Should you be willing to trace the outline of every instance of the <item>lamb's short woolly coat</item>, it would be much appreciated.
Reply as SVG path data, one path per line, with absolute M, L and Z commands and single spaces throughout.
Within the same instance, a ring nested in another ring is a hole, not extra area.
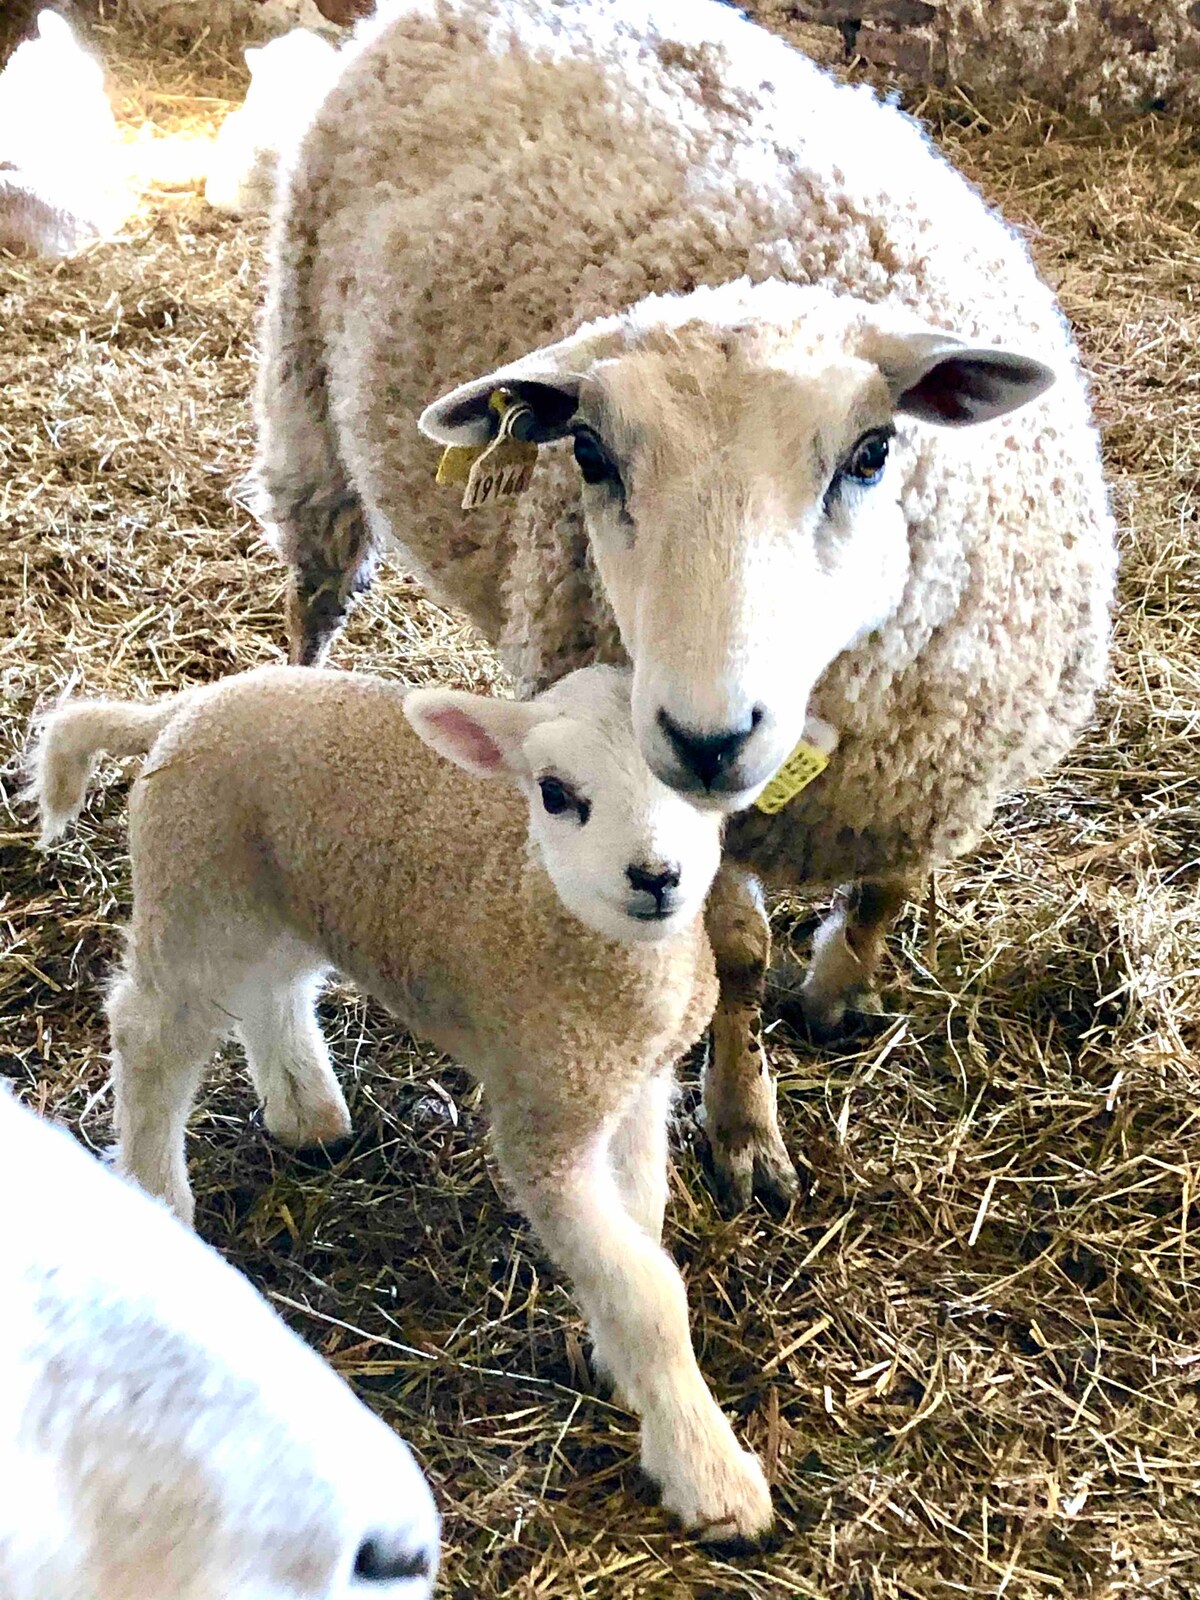
M 643 1079 L 667 1068 L 704 1032 L 717 997 L 712 959 L 701 921 L 661 944 L 620 944 L 588 929 L 564 909 L 528 842 L 528 803 L 510 783 L 467 776 L 422 743 L 403 717 L 403 689 L 364 675 L 267 669 L 196 691 L 166 724 L 130 797 L 130 836 L 136 907 L 129 958 L 136 969 L 169 977 L 205 925 L 245 930 L 247 970 L 262 958 L 262 929 L 285 919 L 293 933 L 390 1008 L 413 1031 L 479 1074 L 496 1106 L 520 1125 L 547 1178 L 579 1134 L 618 1112 Z M 549 1104 L 555 1114 L 541 1141 L 526 1136 Z M 599 983 L 605 996 L 602 1018 L 595 1001 Z
M 334 451 L 378 538 L 394 537 L 436 596 L 474 617 L 530 692 L 594 657 L 620 658 L 616 629 L 588 555 L 575 472 L 563 451 L 545 451 L 531 490 L 515 507 L 461 514 L 455 492 L 433 487 L 436 451 L 414 426 L 422 407 L 441 392 L 648 295 L 748 277 L 812 283 L 905 309 L 974 343 L 1004 342 L 1056 365 L 1062 379 L 1047 401 L 985 428 L 953 432 L 905 421 L 898 440 L 912 566 L 901 604 L 887 624 L 831 665 L 810 707 L 840 731 L 839 754 L 825 775 L 773 821 L 754 813 L 731 827 L 731 848 L 768 876 L 817 883 L 917 871 L 972 846 L 1000 798 L 1058 759 L 1089 717 L 1105 665 L 1115 561 L 1113 532 L 1084 382 L 1068 328 L 1021 241 L 932 149 L 914 122 L 862 89 L 839 86 L 798 53 L 713 0 L 436 0 L 396 0 L 369 29 L 302 146 L 275 232 L 272 300 L 259 405 L 264 424 L 262 472 L 269 514 L 281 521 L 322 491 Z M 804 629 L 806 595 L 795 595 L 795 628 Z M 290 409 L 289 386 L 304 385 L 305 404 Z

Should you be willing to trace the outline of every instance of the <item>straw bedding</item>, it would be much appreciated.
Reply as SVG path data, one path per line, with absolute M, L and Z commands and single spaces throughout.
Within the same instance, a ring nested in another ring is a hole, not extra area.
M 1005 807 L 986 845 L 901 922 L 888 992 L 895 1015 L 876 1038 L 818 1053 L 777 1027 L 770 1036 L 787 1134 L 808 1186 L 787 1217 L 723 1218 L 708 1191 L 692 1127 L 695 1071 L 685 1074 L 667 1240 L 687 1272 L 701 1366 L 774 1475 L 781 1528 L 771 1550 L 744 1558 L 697 1552 L 676 1534 L 636 1476 L 633 1420 L 593 1394 L 569 1295 L 492 1184 L 482 1108 L 462 1072 L 410 1042 L 375 1009 L 337 993 L 326 1014 L 360 1133 L 333 1170 L 285 1157 L 260 1132 L 242 1074 L 215 1074 L 192 1128 L 199 1225 L 418 1450 L 446 1515 L 445 1594 L 456 1597 L 839 1596 L 1179 1597 L 1200 1594 L 1200 902 L 1200 669 L 1196 505 L 1200 463 L 1200 313 L 1194 271 L 1200 178 L 1195 134 L 1163 117 L 1109 130 L 1012 103 L 1000 111 L 940 97 L 917 107 L 958 163 L 1024 228 L 1078 328 L 1095 380 L 1125 547 L 1114 678 L 1098 727 L 1050 782 Z M 15 795 L 17 754 L 30 712 L 64 689 L 149 694 L 280 658 L 281 578 L 237 496 L 252 448 L 248 408 L 263 228 L 206 213 L 187 169 L 244 84 L 238 53 L 203 41 L 185 58 L 112 23 L 100 28 L 127 137 L 150 171 L 125 239 L 56 266 L 0 257 L 0 690 L 8 803 L 0 818 L 0 1067 L 24 1097 L 103 1147 L 109 1110 L 100 997 L 129 897 L 121 788 L 99 791 L 64 849 L 43 860 Z M 393 571 L 359 613 L 337 661 L 412 677 L 486 685 L 495 671 L 481 643 Z M 812 921 L 799 901 L 780 907 L 776 931 L 802 949 Z

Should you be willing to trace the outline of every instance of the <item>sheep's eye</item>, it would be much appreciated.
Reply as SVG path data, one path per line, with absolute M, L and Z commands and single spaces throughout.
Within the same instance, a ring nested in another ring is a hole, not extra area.
M 590 815 L 590 803 L 584 799 L 570 786 L 558 778 L 547 776 L 538 780 L 544 810 L 551 815 L 560 815 L 573 810 L 577 815 L 581 825 L 586 824 Z
M 574 435 L 573 444 L 575 459 L 585 482 L 592 485 L 608 483 L 620 490 L 622 486 L 619 470 L 595 434 L 586 428 L 579 428 Z
M 880 480 L 888 458 L 891 430 L 882 429 L 866 434 L 856 444 L 847 459 L 841 475 L 865 486 L 873 485 Z

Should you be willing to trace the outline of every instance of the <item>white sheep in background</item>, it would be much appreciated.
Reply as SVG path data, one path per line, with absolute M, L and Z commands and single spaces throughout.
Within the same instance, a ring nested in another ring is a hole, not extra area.
M 236 216 L 268 211 L 274 198 L 278 165 L 294 147 L 336 75 L 339 65 L 337 48 L 316 33 L 298 28 L 261 46 L 243 51 L 252 76 L 244 105 L 229 115 L 219 129 L 209 162 L 204 196 L 213 207 Z
M 238 1273 L 138 1190 L 107 1172 L 64 1132 L 40 1121 L 0 1090 L 0 1521 L 0 1594 L 7 1600 L 395 1600 L 429 1600 L 438 1562 L 438 1518 L 428 1489 L 408 1449 L 277 1316 Z
M 717 1168 L 736 1194 L 795 1191 L 756 1022 L 770 940 L 753 877 L 782 888 L 853 887 L 820 936 L 799 1004 L 814 1029 L 836 1028 L 872 976 L 889 920 L 924 873 L 975 845 L 999 801 L 1061 757 L 1090 717 L 1106 661 L 1115 541 L 1085 384 L 1069 329 L 1024 246 L 900 111 L 828 77 L 799 53 L 715 0 L 389 0 L 344 54 L 344 68 L 302 143 L 277 214 L 258 403 L 263 512 L 292 568 L 292 659 L 319 659 L 377 547 L 393 546 L 442 603 L 464 610 L 496 645 L 526 694 L 591 659 L 633 659 L 635 720 L 644 755 L 665 780 L 730 809 L 746 805 L 795 744 L 809 709 L 840 731 L 839 753 L 819 778 L 771 817 L 751 808 L 732 820 L 708 922 L 723 988 L 704 1103 Z M 418 433 L 477 450 L 497 425 L 489 399 L 503 385 L 529 400 L 542 457 L 526 492 L 463 514 L 460 489 L 433 484 L 435 457 Z
M 121 1168 L 191 1219 L 183 1130 L 202 1068 L 225 1036 L 240 1037 L 271 1133 L 297 1147 L 345 1135 L 350 1122 L 313 1009 L 323 975 L 334 966 L 479 1077 L 488 1095 L 496 1153 L 511 1189 L 552 1257 L 570 1276 L 590 1321 L 598 1359 L 642 1418 L 642 1461 L 672 1512 L 708 1538 L 758 1535 L 771 1523 L 770 1493 L 757 1459 L 741 1449 L 699 1372 L 691 1346 L 684 1283 L 660 1243 L 667 1190 L 667 1120 L 673 1064 L 706 1028 L 717 993 L 701 911 L 719 859 L 719 815 L 698 810 L 651 774 L 633 739 L 627 674 L 599 666 L 569 676 L 535 702 L 518 703 L 441 690 L 412 691 L 360 675 L 268 668 L 152 705 L 77 702 L 50 713 L 37 754 L 35 785 L 47 841 L 78 811 L 96 751 L 150 755 L 129 801 L 134 904 L 125 968 L 110 997 Z
M 26 248 L 47 256 L 62 256 L 118 228 L 131 208 L 127 163 L 104 85 L 103 67 L 79 42 L 67 21 L 55 12 L 43 11 L 38 18 L 38 36 L 18 46 L 0 75 L 0 248 Z

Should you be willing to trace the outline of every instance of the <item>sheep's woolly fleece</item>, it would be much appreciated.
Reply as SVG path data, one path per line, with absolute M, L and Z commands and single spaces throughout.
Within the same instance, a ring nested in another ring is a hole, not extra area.
M 927 47 L 929 72 L 938 82 L 955 84 L 967 92 L 1027 93 L 1054 105 L 1077 107 L 1092 114 L 1142 112 L 1155 108 L 1194 114 L 1200 107 L 1200 8 L 1191 0 L 924 0 L 920 5 L 893 7 L 905 20 L 900 28 L 872 27 L 858 41 L 867 53 L 878 50 L 880 60 L 919 61 Z M 765 23 L 791 35 L 802 31 L 796 18 L 821 9 L 796 5 L 793 0 L 749 0 L 745 9 Z M 856 8 L 850 3 L 832 9 L 852 16 Z
M 272 424 L 265 451 L 276 504 L 328 494 L 304 423 L 290 421 L 279 396 L 297 369 L 327 384 L 340 448 L 366 502 L 383 517 L 437 597 L 475 619 L 528 691 L 593 658 L 619 654 L 612 617 L 586 553 L 577 476 L 564 451 L 550 452 L 516 508 L 461 515 L 454 494 L 433 487 L 436 452 L 414 425 L 428 399 L 651 294 L 749 278 L 811 283 L 905 311 L 976 343 L 1008 343 L 1056 364 L 1062 379 L 1046 400 L 989 427 L 953 431 L 902 421 L 897 444 L 911 573 L 894 617 L 857 649 L 842 654 L 818 685 L 811 709 L 839 730 L 841 745 L 830 770 L 778 817 L 734 824 L 732 848 L 783 881 L 819 883 L 919 869 L 974 845 L 999 799 L 1060 757 L 1087 721 L 1105 665 L 1114 537 L 1085 392 L 1068 330 L 1021 243 L 897 110 L 835 82 L 770 35 L 711 0 L 681 6 L 602 0 L 581 9 L 534 0 L 449 0 L 437 6 L 393 3 L 362 29 L 356 55 L 321 111 L 298 157 L 276 240 L 280 304 L 300 303 L 299 333 L 270 333 L 259 405 Z M 747 311 L 716 299 L 715 314 L 735 324 Z M 795 628 L 804 629 L 806 596 L 795 595 Z M 751 318 L 771 301 L 747 295 Z
M 360 1135 L 329 1171 L 282 1153 L 255 1126 L 251 1088 L 235 1062 L 205 1090 L 191 1128 L 199 1227 L 416 1449 L 444 1513 L 446 1600 L 997 1600 L 1195 1600 L 1200 1590 L 1200 1210 L 1198 1206 L 1200 606 L 1196 484 L 1200 481 L 1200 316 L 1193 258 L 1200 197 L 1193 125 L 1164 115 L 1112 127 L 1014 102 L 936 94 L 912 105 L 944 149 L 1022 229 L 1072 321 L 1092 375 L 1123 550 L 1112 681 L 1073 758 L 1001 808 L 978 852 L 939 873 L 936 899 L 900 920 L 885 990 L 897 1019 L 886 1037 L 816 1053 L 779 1026 L 768 1036 L 786 1141 L 802 1160 L 806 1192 L 780 1220 L 759 1207 L 723 1220 L 692 1145 L 695 1074 L 684 1074 L 666 1242 L 688 1277 L 697 1355 L 739 1432 L 769 1463 L 780 1521 L 778 1545 L 748 1559 L 697 1551 L 638 1485 L 635 1423 L 594 1394 L 568 1289 L 494 1189 L 480 1107 L 462 1071 L 406 1037 L 378 1008 L 340 996 L 322 1014 Z M 186 53 L 120 14 L 99 31 L 121 129 L 146 176 L 127 236 L 57 265 L 0 258 L 5 393 L 0 435 L 0 788 L 13 793 L 19 745 L 34 709 L 66 692 L 137 698 L 282 659 L 282 573 L 235 496 L 255 450 L 250 415 L 263 226 L 215 215 L 177 173 L 246 93 L 240 50 L 204 40 Z M 0 1073 L 98 1149 L 112 1142 L 103 1004 L 130 901 L 125 792 L 103 784 L 54 856 L 40 854 L 29 808 L 0 805 Z M 389 564 L 336 648 L 337 665 L 480 689 L 497 682 L 496 660 L 476 633 Z M 774 918 L 778 941 L 804 955 L 805 911 L 787 899 Z

